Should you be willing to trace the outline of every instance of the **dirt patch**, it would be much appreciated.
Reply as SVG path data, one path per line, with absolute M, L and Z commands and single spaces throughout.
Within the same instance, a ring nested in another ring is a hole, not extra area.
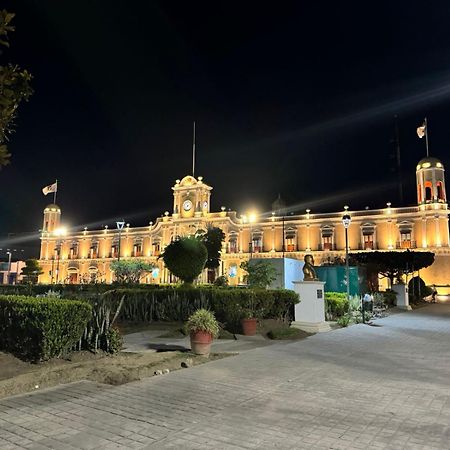
M 271 340 L 271 332 L 273 332 L 280 335 L 284 333 L 282 332 L 291 328 L 289 326 L 286 322 L 274 319 L 268 319 L 259 321 L 258 326 L 258 332 L 266 338 Z M 314 334 L 315 333 L 308 333 L 302 330 L 296 329 L 295 333 L 290 336 L 281 337 L 278 339 L 289 340 L 299 340 L 304 339 Z
M 56 359 L 37 364 L 32 364 L 24 362 L 11 355 L 0 352 L 0 398 L 62 384 L 83 380 L 87 380 L 114 385 L 118 385 L 148 377 L 153 376 L 157 373 L 177 370 L 185 366 L 189 367 L 222 358 L 231 354 L 213 353 L 207 358 L 190 353 L 172 352 L 156 353 L 152 352 L 140 353 L 120 353 L 114 356 L 108 355 L 104 353 L 78 352 L 73 353 L 69 359 Z

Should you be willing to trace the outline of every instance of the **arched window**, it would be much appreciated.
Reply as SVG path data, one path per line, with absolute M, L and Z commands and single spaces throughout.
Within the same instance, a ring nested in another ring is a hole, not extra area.
M 428 182 L 425 182 L 425 201 L 427 202 L 431 202 L 433 198 L 432 191 L 432 184 L 430 181 L 426 181 Z
M 441 180 L 436 183 L 437 192 L 437 196 L 438 200 L 443 201 L 445 201 L 443 187 Z

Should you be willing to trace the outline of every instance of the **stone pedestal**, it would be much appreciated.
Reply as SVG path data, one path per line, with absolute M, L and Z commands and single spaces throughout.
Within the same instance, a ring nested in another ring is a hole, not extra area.
M 290 325 L 311 333 L 329 331 L 330 327 L 328 323 L 325 320 L 324 288 L 325 282 L 317 281 L 293 281 L 294 289 L 300 296 L 300 303 L 295 306 L 295 321 Z
M 396 306 L 400 309 L 408 310 L 412 310 L 411 306 L 409 304 L 408 290 L 408 286 L 405 284 L 396 284 L 392 286 L 392 290 L 397 293 L 396 298 Z

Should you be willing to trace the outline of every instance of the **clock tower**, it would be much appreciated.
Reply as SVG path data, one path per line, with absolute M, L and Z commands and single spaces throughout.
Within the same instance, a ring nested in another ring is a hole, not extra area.
M 186 176 L 181 181 L 176 179 L 176 184 L 172 187 L 174 198 L 174 203 L 173 214 L 174 218 L 180 217 L 183 218 L 188 218 L 206 216 L 210 210 L 210 199 L 212 187 L 205 184 L 202 177 L 200 175 L 197 179 L 192 176 Z

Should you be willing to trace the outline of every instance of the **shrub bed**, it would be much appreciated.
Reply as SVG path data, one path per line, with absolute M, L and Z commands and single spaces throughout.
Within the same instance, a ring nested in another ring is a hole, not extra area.
M 329 291 L 331 292 L 325 292 L 325 304 L 326 320 L 335 320 L 344 315 L 348 311 L 349 307 L 348 301 L 346 297 L 346 293 L 335 292 Z
M 263 319 L 268 318 L 287 320 L 292 320 L 294 305 L 299 302 L 297 293 L 287 290 L 264 290 L 217 288 L 180 288 L 141 289 L 137 288 L 112 290 L 103 294 L 104 300 L 113 305 L 118 304 L 124 295 L 123 305 L 119 313 L 118 320 L 141 322 L 164 321 L 185 321 L 196 309 L 205 308 L 214 312 L 218 320 L 232 330 L 236 329 L 241 318 L 243 310 L 251 310 L 259 312 L 258 316 Z
M 91 306 L 85 302 L 74 300 L 63 300 L 52 298 L 38 298 L 22 296 L 10 296 L 0 295 L 0 349 L 11 353 L 25 360 L 38 361 L 60 356 L 71 349 L 80 339 L 91 315 Z

